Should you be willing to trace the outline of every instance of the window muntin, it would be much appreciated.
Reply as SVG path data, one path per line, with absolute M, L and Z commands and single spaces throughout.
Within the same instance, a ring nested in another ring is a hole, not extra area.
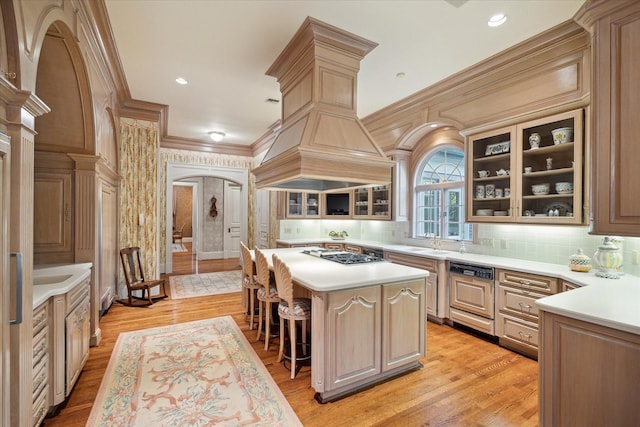
M 464 151 L 455 148 L 445 147 L 431 153 L 426 157 L 417 176 L 417 184 L 415 188 L 415 226 L 414 233 L 416 237 L 433 236 L 450 240 L 472 240 L 473 232 L 472 224 L 465 224 L 464 163 Z

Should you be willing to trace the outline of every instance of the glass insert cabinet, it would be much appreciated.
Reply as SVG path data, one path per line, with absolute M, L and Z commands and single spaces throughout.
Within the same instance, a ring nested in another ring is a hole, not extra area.
M 467 220 L 473 222 L 508 222 L 554 224 L 583 224 L 583 110 L 579 109 L 517 124 L 510 126 L 468 135 L 466 147 L 467 167 Z
M 321 214 L 320 206 L 321 194 L 317 192 L 287 192 L 287 218 L 319 218 Z
M 381 185 L 377 186 L 362 187 L 355 189 L 353 195 L 353 218 L 363 218 L 386 219 L 390 219 L 391 215 L 390 185 Z

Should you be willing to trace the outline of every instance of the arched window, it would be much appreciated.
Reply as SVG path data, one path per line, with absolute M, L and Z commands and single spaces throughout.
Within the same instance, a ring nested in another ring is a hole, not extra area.
M 414 237 L 427 237 L 436 236 L 443 239 L 458 240 L 472 240 L 473 232 L 472 224 L 465 224 L 464 161 L 464 152 L 460 149 L 449 147 L 444 147 L 428 153 L 418 169 L 415 182 L 415 212 Z

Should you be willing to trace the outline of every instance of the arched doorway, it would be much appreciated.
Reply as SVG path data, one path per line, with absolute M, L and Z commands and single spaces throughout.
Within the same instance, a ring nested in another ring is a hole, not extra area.
M 196 191 L 200 193 L 197 203 L 199 212 L 204 212 L 204 208 L 210 209 L 211 198 L 220 194 L 225 201 L 223 211 L 218 210 L 217 217 L 217 226 L 223 231 L 223 238 L 222 253 L 215 255 L 202 254 L 201 256 L 222 256 L 226 258 L 239 257 L 239 242 L 248 240 L 248 171 L 244 169 L 227 168 L 171 163 L 167 163 L 166 194 L 166 209 L 165 213 L 166 223 L 165 256 L 164 273 L 173 273 L 173 241 L 172 237 L 174 224 L 174 196 L 173 187 L 175 182 L 195 182 L 202 178 L 215 178 L 224 183 L 222 193 L 209 190 L 205 196 L 204 187 Z M 197 245 L 197 251 L 201 253 L 205 252 L 205 246 L 198 244 L 198 229 L 203 230 L 203 215 L 194 215 L 196 234 L 193 244 Z

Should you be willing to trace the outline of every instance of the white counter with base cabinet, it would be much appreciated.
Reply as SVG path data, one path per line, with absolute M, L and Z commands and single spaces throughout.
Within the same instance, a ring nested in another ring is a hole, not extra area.
M 77 264 L 35 269 L 33 273 L 34 325 L 34 420 L 42 420 L 49 407 L 61 404 L 69 395 L 89 355 L 90 323 L 90 284 L 92 263 Z

